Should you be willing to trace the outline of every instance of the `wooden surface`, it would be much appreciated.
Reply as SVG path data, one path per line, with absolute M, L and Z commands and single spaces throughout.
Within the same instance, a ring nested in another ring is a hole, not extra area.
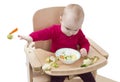
M 87 67 L 80 67 L 82 63 L 83 59 L 84 58 L 81 58 L 76 62 L 72 64 L 68 65 L 64 64 L 60 61 L 57 62 L 59 66 L 58 68 L 52 68 L 51 71 L 45 71 L 45 73 L 47 73 L 49 75 L 54 75 L 52 76 L 56 75 L 54 76 L 68 75 L 81 74 L 86 72 L 90 72 L 98 69 L 102 67 L 107 64 L 107 59 L 101 55 L 99 55 L 101 54 L 97 52 L 94 48 L 90 47 L 90 50 L 88 55 L 91 57 L 96 56 L 100 57 L 99 58 L 99 60 L 94 64 Z M 42 66 L 47 62 L 45 60 L 48 56 L 53 55 L 55 54 L 50 52 L 49 52 L 42 49 L 35 49 L 34 52 L 35 56 L 36 55 Z
M 28 46 L 26 44 L 24 50 L 26 54 L 27 64 L 29 65 L 30 63 L 32 70 L 33 71 L 40 71 L 41 70 L 41 66 L 42 66 L 37 57 L 33 50 L 31 45 L 34 45 L 32 44 L 31 43 L 30 47 L 26 47 Z
M 108 54 L 107 52 L 96 43 L 91 39 L 89 37 L 88 39 L 90 43 L 90 46 L 96 50 L 99 54 L 103 56 L 107 59 L 109 55 Z

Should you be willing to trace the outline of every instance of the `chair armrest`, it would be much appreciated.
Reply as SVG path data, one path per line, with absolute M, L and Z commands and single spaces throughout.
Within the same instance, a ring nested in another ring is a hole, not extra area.
M 24 47 L 24 50 L 26 54 L 27 60 L 27 62 L 29 62 L 34 72 L 35 71 L 40 71 L 42 66 L 36 55 L 34 53 L 34 46 L 33 48 L 34 44 L 35 43 L 31 43 L 30 46 L 27 46 L 27 43 Z
M 88 38 L 89 41 L 91 46 L 92 47 L 97 51 L 103 56 L 107 59 L 108 59 L 108 53 L 97 44 L 92 40 L 93 39 Z

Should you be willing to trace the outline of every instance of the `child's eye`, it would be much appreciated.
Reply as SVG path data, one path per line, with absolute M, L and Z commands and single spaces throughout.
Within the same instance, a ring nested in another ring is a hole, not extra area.
M 77 30 L 79 29 L 75 30 L 73 31 L 79 31 Z
M 78 31 L 78 29 L 76 30 L 72 30 L 66 27 L 67 30 L 72 31 L 76 31 L 74 32 Z
M 64 27 L 68 30 L 72 30 L 70 29 L 66 27 Z

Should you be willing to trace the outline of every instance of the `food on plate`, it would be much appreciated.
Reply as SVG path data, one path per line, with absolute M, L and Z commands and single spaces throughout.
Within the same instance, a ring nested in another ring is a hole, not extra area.
M 82 64 L 81 67 L 86 67 L 95 63 L 99 60 L 99 57 L 97 56 L 93 56 L 95 57 L 90 57 L 92 58 L 88 57 L 84 59 Z
M 60 61 L 61 60 L 63 63 L 67 64 L 71 64 L 78 60 L 80 58 L 76 56 L 78 55 L 74 54 L 62 54 L 58 57 Z
M 67 54 L 62 54 L 58 57 L 61 59 L 66 60 L 76 60 L 77 58 L 78 57 L 74 54 L 65 55 Z
M 62 48 L 58 50 L 55 52 L 56 57 L 59 57 L 57 58 L 65 64 L 71 64 L 75 62 L 80 59 L 81 55 L 80 54 L 77 50 L 70 48 Z

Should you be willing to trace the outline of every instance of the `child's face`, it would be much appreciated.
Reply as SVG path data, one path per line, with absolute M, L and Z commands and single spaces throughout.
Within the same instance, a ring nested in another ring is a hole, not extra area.
M 81 26 L 80 22 L 76 22 L 73 20 L 74 16 L 74 14 L 73 13 L 69 13 L 69 10 L 62 18 L 61 24 L 61 28 L 62 32 L 68 36 L 71 36 L 77 34 Z

